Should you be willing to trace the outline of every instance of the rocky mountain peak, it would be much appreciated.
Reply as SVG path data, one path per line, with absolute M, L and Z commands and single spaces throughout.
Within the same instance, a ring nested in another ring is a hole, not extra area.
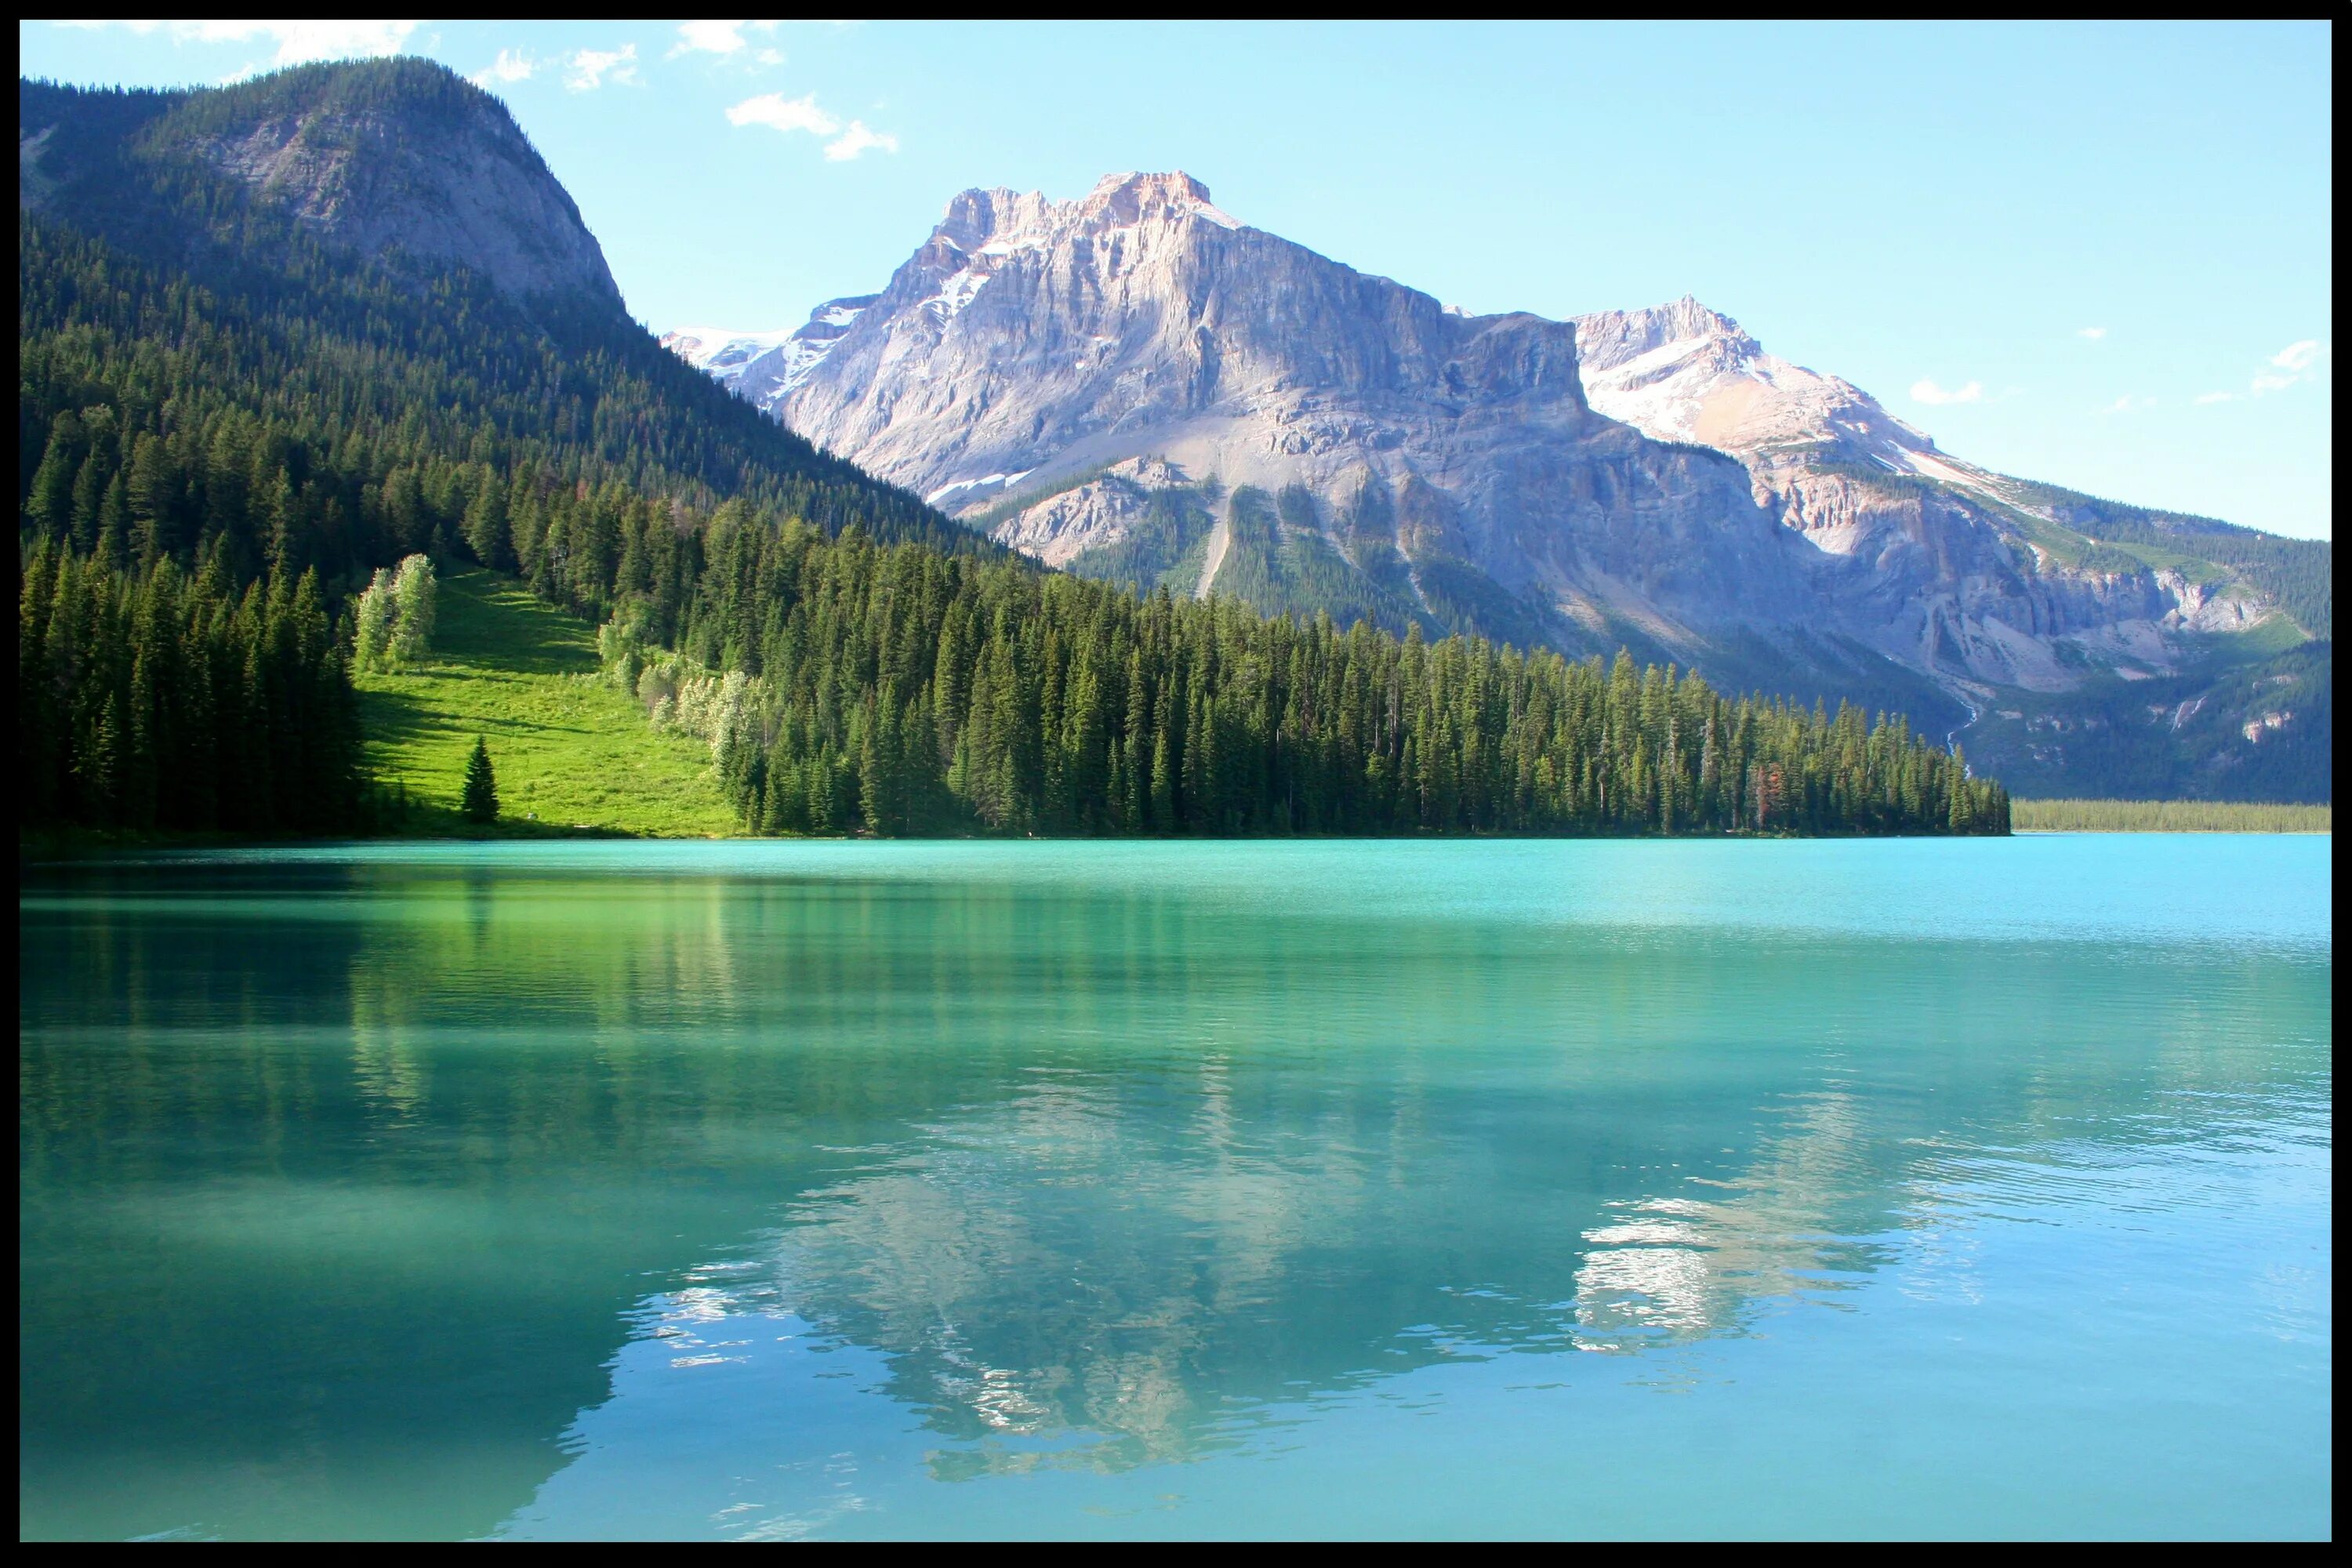
M 1570 327 L 1528 316 L 1449 317 L 1432 297 L 1355 270 L 1234 219 L 1185 171 L 1116 173 L 1072 202 L 999 188 L 961 192 L 928 238 L 847 329 L 824 342 L 808 328 L 751 361 L 731 383 L 803 434 L 911 489 L 970 510 L 991 505 L 1018 479 L 1054 484 L 1071 472 L 1147 455 L 1166 458 L 1190 472 L 1278 487 L 1294 482 L 1352 502 L 1371 475 L 1401 483 L 1407 460 L 1376 439 L 1386 409 L 1444 405 L 1443 419 L 1575 427 L 1586 419 Z
M 1129 226 L 1143 223 L 1177 221 L 1199 215 L 1228 229 L 1241 226 L 1213 205 L 1207 186 L 1186 173 L 1177 171 L 1167 173 L 1125 173 L 1105 176 L 1078 205 L 1078 221 L 1094 227 Z
M 1017 193 L 1004 186 L 987 189 L 969 189 L 952 197 L 933 237 L 963 250 L 974 250 L 996 240 L 1044 235 L 1052 229 L 1057 206 L 1038 192 Z
M 1667 304 L 1635 310 L 1598 312 L 1578 318 L 1580 361 L 1590 370 L 1609 370 L 1670 344 L 1710 341 L 1725 343 L 1742 350 L 1761 350 L 1736 320 L 1711 309 L 1687 294 Z
M 1244 226 L 1212 204 L 1206 185 L 1181 171 L 1168 173 L 1123 173 L 1104 176 L 1084 198 L 1056 203 L 1039 192 L 1018 193 L 1004 187 L 967 189 L 951 199 L 932 237 L 932 246 L 943 246 L 955 256 L 1002 255 L 1045 248 L 1076 235 L 1100 236 L 1115 229 L 1181 223 L 1197 216 L 1229 231 Z
M 1953 478 L 1933 457 L 1933 439 L 1888 413 L 1874 397 L 1838 377 L 1822 374 L 1772 355 L 1735 320 L 1686 295 L 1666 304 L 1633 310 L 1595 312 L 1575 318 L 1580 372 L 1592 407 L 1657 439 L 1707 445 L 1744 459 L 1770 460 L 1802 448 L 1834 447 L 1850 458 L 1900 471 Z

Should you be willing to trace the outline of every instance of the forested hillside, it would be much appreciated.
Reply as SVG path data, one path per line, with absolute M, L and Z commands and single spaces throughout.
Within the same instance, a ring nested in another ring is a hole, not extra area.
M 1619 656 L 1612 668 L 1456 637 L 1427 645 L 1416 625 L 1402 641 L 1370 626 L 1265 617 L 1231 602 L 1137 596 L 1094 582 L 846 537 L 828 543 L 807 529 L 771 530 L 723 513 L 707 530 L 711 565 L 689 600 L 632 599 L 604 637 L 608 669 L 646 702 L 652 721 L 703 733 L 749 831 L 1188 834 L 2007 832 L 2007 795 L 1902 722 L 1722 698 L 1703 682 Z M 646 633 L 667 627 L 684 654 L 649 652 Z
M 370 819 L 349 671 L 352 600 L 375 570 L 414 552 L 518 574 L 549 602 L 609 626 L 612 659 L 658 722 L 706 730 L 745 827 L 755 831 L 1339 832 L 2005 831 L 2005 796 L 1900 726 L 1724 700 L 1698 682 L 1454 639 L 1436 645 L 1063 579 L 1012 560 L 911 498 L 813 449 L 662 350 L 602 287 L 532 292 L 424 244 L 361 252 L 303 220 L 299 204 L 224 174 L 215 139 L 256 121 L 297 122 L 321 146 L 367 146 L 371 116 L 407 117 L 419 137 L 491 101 L 438 67 L 404 60 L 302 68 L 225 90 L 136 95 L 21 84 L 19 746 L 26 823 L 270 832 L 362 830 Z
M 606 293 L 513 297 L 466 265 L 351 254 L 221 174 L 195 152 L 208 132 L 272 115 L 321 121 L 372 109 L 430 117 L 476 90 L 435 65 L 402 60 L 302 68 L 226 89 L 193 93 L 89 91 L 21 82 L 24 205 L 20 213 L 20 755 L 34 784 L 19 811 L 25 822 L 284 831 L 359 827 L 364 800 L 355 729 L 290 718 L 278 688 L 330 690 L 337 711 L 351 708 L 331 626 L 373 570 L 419 550 L 521 572 L 551 599 L 594 615 L 615 584 L 696 571 L 693 542 L 667 525 L 671 506 L 740 496 L 768 512 L 950 549 L 991 549 L 916 500 L 814 450 L 664 353 Z M 160 739 L 165 709 L 185 741 L 245 771 L 200 787 Z M 302 758 L 248 739 L 272 712 L 310 735 Z M 142 785 L 157 761 L 186 791 L 149 805 Z M 168 683 L 202 668 L 208 686 L 184 703 Z
M 218 550 L 191 574 L 167 555 L 128 572 L 102 554 L 75 553 L 44 538 L 20 561 L 17 799 L 20 823 L 275 835 L 370 827 L 375 819 L 356 765 L 361 738 L 351 684 L 313 571 L 247 580 L 240 591 Z

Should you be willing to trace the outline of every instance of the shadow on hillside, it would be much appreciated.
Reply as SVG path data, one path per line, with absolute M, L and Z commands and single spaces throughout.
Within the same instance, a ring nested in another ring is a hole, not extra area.
M 361 691 L 362 723 L 372 752 L 395 752 L 427 744 L 446 736 L 452 746 L 458 743 L 457 727 L 447 716 L 412 692 L 378 687 Z
M 536 599 L 519 581 L 477 568 L 452 572 L 443 578 L 433 652 L 440 661 L 537 675 L 591 674 L 599 668 L 594 628 Z
M 462 766 L 463 753 L 477 734 L 495 739 L 551 734 L 593 734 L 590 727 L 553 723 L 539 718 L 483 714 L 463 715 L 453 713 L 431 701 L 426 693 L 375 685 L 361 692 L 362 724 L 372 746 L 387 752 L 442 743 L 457 748 L 454 766 Z M 511 677 L 467 675 L 467 679 L 492 680 L 515 679 Z

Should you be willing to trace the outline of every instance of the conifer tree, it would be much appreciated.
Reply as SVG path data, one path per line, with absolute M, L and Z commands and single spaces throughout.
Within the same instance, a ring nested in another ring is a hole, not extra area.
M 477 742 L 468 759 L 464 777 L 462 814 L 467 821 L 479 825 L 488 825 L 496 822 L 499 809 L 492 763 L 484 738 L 478 736 Z

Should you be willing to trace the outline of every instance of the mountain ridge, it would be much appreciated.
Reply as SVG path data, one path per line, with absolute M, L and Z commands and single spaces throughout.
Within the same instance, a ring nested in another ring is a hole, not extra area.
M 1109 175 L 1075 202 L 999 189 L 961 192 L 883 291 L 821 305 L 810 326 L 740 345 L 700 332 L 708 371 L 778 419 L 1053 566 L 1194 592 L 1238 592 L 1259 608 L 1356 613 L 1588 652 L 1622 641 L 1735 683 L 1806 693 L 1864 690 L 2033 767 L 2038 745 L 2053 786 L 2082 788 L 2081 769 L 2028 734 L 2002 734 L 2009 691 L 2043 702 L 2218 675 L 2289 626 L 2294 641 L 2327 634 L 2326 548 L 2089 498 L 1996 473 L 1951 455 L 1854 384 L 1771 354 L 1734 320 L 1691 299 L 1553 321 L 1521 311 L 1473 316 L 1394 281 L 1356 272 L 1216 209 L 1201 181 L 1173 174 Z M 2180 760 L 2215 788 L 2242 762 L 2243 745 Z M 1231 515 L 1259 492 L 1295 499 L 1265 528 Z M 2324 725 L 2324 689 L 2303 710 Z

